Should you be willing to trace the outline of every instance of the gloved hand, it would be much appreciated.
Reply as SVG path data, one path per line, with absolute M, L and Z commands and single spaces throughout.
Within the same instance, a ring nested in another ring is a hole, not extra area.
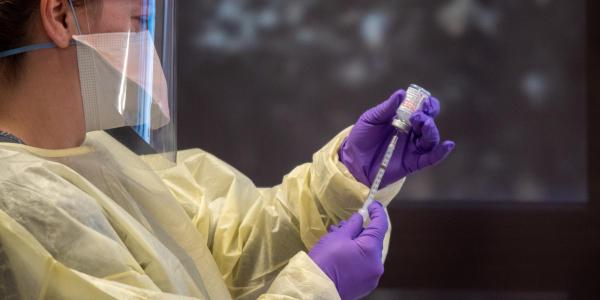
M 334 283 L 342 299 L 357 299 L 366 295 L 376 288 L 379 280 L 384 270 L 382 260 L 383 241 L 388 228 L 387 216 L 380 202 L 374 201 L 368 208 L 371 221 L 367 228 L 363 229 L 363 217 L 357 213 L 353 214 L 347 221 L 342 221 L 339 226 L 332 226 L 329 233 L 322 237 L 309 253 L 314 262 L 323 270 Z
M 397 109 L 405 97 L 405 90 L 399 90 L 384 102 L 362 114 L 338 152 L 340 161 L 344 164 L 358 181 L 370 187 L 374 180 L 388 145 L 396 129 L 391 124 Z M 381 183 L 381 188 L 423 168 L 435 165 L 445 159 L 455 146 L 455 142 L 447 141 L 440 144 L 440 136 L 434 120 L 440 109 L 439 101 L 435 97 L 430 97 L 422 104 L 422 109 L 413 114 L 410 120 L 412 128 L 408 134 L 400 133 L 396 148 Z

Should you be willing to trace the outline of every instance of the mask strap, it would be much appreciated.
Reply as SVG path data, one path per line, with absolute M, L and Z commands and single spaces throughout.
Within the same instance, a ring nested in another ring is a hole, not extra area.
M 76 13 L 75 8 L 73 4 L 72 0 L 68 0 L 71 11 L 73 15 L 76 27 L 79 36 L 80 35 L 82 34 L 79 21 Z
M 34 44 L 16 48 L 0 52 L 0 58 L 3 58 L 19 54 L 45 49 L 49 49 L 58 47 L 54 43 L 48 42 L 50 43 L 46 43 Z M 81 35 L 81 30 L 80 26 L 72 0 L 68 0 L 69 5 L 74 18 L 75 23 L 78 34 Z M 70 46 L 74 46 L 76 44 L 74 40 L 71 40 L 69 44 Z
M 19 54 L 45 49 L 57 48 L 57 47 L 54 43 L 48 42 L 50 43 L 46 43 L 34 44 L 25 46 L 4 51 L 0 52 L 0 58 L 3 58 Z M 76 42 L 72 39 L 68 45 L 72 46 L 76 45 Z

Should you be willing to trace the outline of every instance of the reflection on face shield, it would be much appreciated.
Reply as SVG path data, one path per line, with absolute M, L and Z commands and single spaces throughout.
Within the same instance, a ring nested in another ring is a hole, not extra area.
M 146 126 L 147 130 L 157 129 L 169 123 L 170 119 L 167 85 L 165 77 L 150 36 L 147 30 L 139 33 L 114 33 L 96 34 L 73 36 L 78 43 L 77 48 L 78 60 L 81 71 L 80 78 L 87 131 L 139 125 Z
M 87 131 L 103 130 L 127 126 L 131 126 L 141 139 L 158 153 L 163 153 L 168 160 L 175 161 L 176 137 L 176 123 L 174 117 L 175 96 L 173 79 L 174 53 L 172 30 L 172 22 L 173 4 L 168 1 L 109 1 L 103 2 L 99 19 L 111 18 L 110 22 L 102 22 L 106 27 L 99 32 L 95 31 L 96 27 L 80 23 L 75 6 L 70 2 L 77 28 L 89 33 L 72 36 L 77 46 L 77 55 L 83 105 Z

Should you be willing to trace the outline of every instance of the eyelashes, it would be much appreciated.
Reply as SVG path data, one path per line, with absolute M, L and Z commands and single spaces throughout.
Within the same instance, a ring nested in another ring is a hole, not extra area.
M 143 28 L 147 27 L 149 22 L 150 18 L 149 16 L 135 16 L 137 17 L 132 17 L 133 21 L 134 20 Z

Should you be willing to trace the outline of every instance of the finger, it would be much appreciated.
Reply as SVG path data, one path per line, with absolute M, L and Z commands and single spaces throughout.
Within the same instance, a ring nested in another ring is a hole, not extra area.
M 430 97 L 424 101 L 422 109 L 424 113 L 431 117 L 435 118 L 440 112 L 440 103 L 438 99 L 432 96 Z
M 386 212 L 381 203 L 376 201 L 369 206 L 369 215 L 371 220 L 368 226 L 362 232 L 358 238 L 369 243 L 378 243 L 382 242 L 388 229 L 388 221 Z
M 417 148 L 421 153 L 425 153 L 431 151 L 434 147 L 438 145 L 440 141 L 440 136 L 439 131 L 432 117 L 428 117 L 423 124 L 421 130 L 421 135 L 417 138 L 416 143 Z
M 445 159 L 455 147 L 455 143 L 452 141 L 446 141 L 441 144 L 438 144 L 433 150 L 428 153 L 421 155 L 418 160 L 417 169 L 421 169 L 427 167 L 436 165 Z
M 431 118 L 421 111 L 416 111 L 418 112 L 413 113 L 410 119 L 410 121 L 411 127 L 414 133 L 418 136 L 422 135 L 422 128 L 426 120 L 429 118 Z
M 384 124 L 390 123 L 396 113 L 396 111 L 405 96 L 405 90 L 398 90 L 387 100 L 365 112 L 361 117 L 364 121 L 375 125 Z
M 336 231 L 340 228 L 338 226 L 334 225 L 330 225 L 328 229 L 328 232 L 331 233 Z
M 347 237 L 351 239 L 353 239 L 360 234 L 363 229 L 362 225 L 363 223 L 363 219 L 361 215 L 357 213 L 354 213 L 347 221 L 344 225 L 340 227 L 339 232 L 340 232 Z

